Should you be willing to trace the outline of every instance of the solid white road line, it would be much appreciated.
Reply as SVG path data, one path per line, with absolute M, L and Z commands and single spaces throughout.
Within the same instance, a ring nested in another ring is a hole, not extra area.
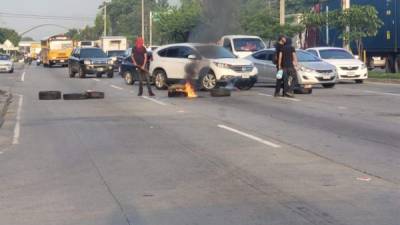
M 18 107 L 17 111 L 16 124 L 14 130 L 13 142 L 11 143 L 14 145 L 19 144 L 20 132 L 20 127 L 21 113 L 23 102 L 23 96 L 21 95 L 19 95 Z
M 396 96 L 400 97 L 400 94 L 392 93 L 383 92 L 371 91 L 363 91 L 366 93 L 370 93 L 379 94 L 383 95 Z
M 100 80 L 95 78 L 96 79 L 92 79 L 95 80 L 93 81 L 100 82 Z
M 112 85 L 110 85 L 111 87 L 119 90 L 125 90 L 123 88 L 118 86 Z
M 22 75 L 21 76 L 21 80 L 20 78 L 21 82 L 24 82 L 26 73 L 26 71 L 23 71 Z
M 279 99 L 291 101 L 298 102 L 302 101 L 300 99 L 292 98 L 278 97 L 276 98 Z M 262 93 L 260 93 L 257 95 L 269 97 L 275 97 L 272 95 Z
M 167 104 L 163 102 L 153 98 L 147 96 L 143 96 L 141 97 L 147 100 L 151 101 L 155 103 L 163 106 L 167 106 Z
M 260 138 L 252 135 L 235 129 L 224 125 L 218 125 L 219 128 L 227 130 L 240 135 L 248 138 L 261 143 L 268 146 L 275 148 L 280 148 L 281 146 L 277 144 L 271 142 Z

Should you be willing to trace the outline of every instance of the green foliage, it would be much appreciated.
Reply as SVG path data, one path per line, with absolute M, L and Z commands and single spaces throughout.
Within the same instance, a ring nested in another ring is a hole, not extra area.
M 165 8 L 161 11 L 157 13 L 156 18 L 156 23 L 162 43 L 169 42 L 184 42 L 188 41 L 191 32 L 201 21 L 201 6 L 200 1 L 196 0 L 183 0 L 181 7 L 171 7 Z
M 9 40 L 16 46 L 17 46 L 21 39 L 21 38 L 18 33 L 14 30 L 5 28 L 0 28 L 0 43 L 4 43 L 4 41 Z
M 361 52 L 362 46 L 362 39 L 368 37 L 372 37 L 376 35 L 383 24 L 383 22 L 379 19 L 377 10 L 373 6 L 367 5 L 352 5 L 351 9 L 347 9 L 344 11 L 340 10 L 336 10 L 331 13 L 330 20 L 333 26 L 340 30 L 345 31 L 347 26 L 350 28 L 349 32 L 343 32 L 341 37 L 345 41 L 350 42 L 354 41 L 356 43 L 358 52 Z

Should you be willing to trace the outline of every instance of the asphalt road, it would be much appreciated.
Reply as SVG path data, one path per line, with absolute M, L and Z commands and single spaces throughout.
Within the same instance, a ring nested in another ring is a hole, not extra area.
M 273 87 L 259 86 L 250 91 L 236 92 L 229 98 L 213 98 L 202 92 L 199 99 L 167 98 L 165 91 L 157 91 L 154 99 L 136 97 L 137 86 L 126 86 L 118 76 L 113 79 L 68 79 L 67 69 L 30 66 L 10 74 L 0 74 L 0 87 L 12 89 L 15 97 L 0 132 L 0 224 L 19 225 L 134 225 L 193 225 L 197 224 L 232 225 L 400 225 L 400 86 L 387 84 L 341 84 L 333 89 L 316 88 L 313 95 L 299 95 L 293 100 L 272 97 Z M 106 91 L 106 99 L 77 101 L 38 101 L 39 90 L 60 90 L 66 93 L 93 90 Z

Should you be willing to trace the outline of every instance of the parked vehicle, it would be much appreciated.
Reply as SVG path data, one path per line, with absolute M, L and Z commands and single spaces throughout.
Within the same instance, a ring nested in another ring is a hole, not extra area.
M 73 40 L 68 37 L 64 35 L 55 35 L 57 36 L 53 36 L 41 41 L 41 48 L 42 48 L 41 52 L 41 56 L 42 62 L 45 67 L 51 67 L 54 65 L 68 66 L 68 59 L 70 56 L 73 49 Z
M 0 72 L 6 72 L 13 73 L 14 71 L 14 65 L 9 55 L 0 54 Z
M 157 89 L 164 89 L 171 83 L 185 79 L 187 73 L 186 69 L 188 65 L 195 65 L 194 71 L 195 78 L 198 82 L 200 88 L 204 90 L 210 90 L 216 88 L 218 84 L 224 85 L 234 80 L 241 84 L 246 83 L 248 86 L 239 86 L 240 88 L 247 89 L 251 88 L 257 80 L 257 76 L 258 70 L 250 60 L 236 58 L 232 53 L 220 46 L 207 44 L 201 44 L 185 43 L 183 44 L 175 44 L 162 47 L 156 50 L 153 54 L 153 60 L 150 66 L 150 72 L 154 78 L 155 85 Z
M 250 55 L 255 52 L 266 48 L 265 44 L 261 38 L 257 36 L 237 35 L 229 35 L 221 38 L 220 42 L 219 40 L 219 45 L 224 47 L 226 49 L 231 52 L 235 55 L 240 58 L 244 58 Z
M 329 63 L 335 66 L 338 72 L 339 81 L 351 80 L 355 80 L 356 83 L 361 83 L 368 78 L 368 69 L 366 65 L 358 59 L 356 59 L 354 55 L 350 52 L 342 48 L 324 47 L 319 47 L 317 48 L 311 48 L 306 50 L 317 57 L 318 57 L 324 61 Z
M 103 74 L 107 74 L 108 77 L 111 78 L 113 77 L 113 67 L 112 60 L 99 48 L 79 48 L 74 49 L 70 58 L 68 62 L 69 76 L 74 78 L 77 72 L 80 78 L 85 78 L 87 74 L 95 74 L 99 79 Z
M 372 57 L 380 57 L 386 60 L 385 66 L 387 72 L 400 72 L 400 4 L 399 0 L 351 0 L 351 5 L 371 5 L 375 7 L 378 12 L 378 17 L 385 23 L 379 30 L 376 36 L 363 39 L 363 45 L 367 55 L 367 61 L 368 67 L 373 67 L 373 62 Z M 329 32 L 329 45 L 339 47 L 343 47 L 343 42 L 339 34 L 341 32 L 332 28 Z M 324 10 L 327 5 L 330 10 L 340 9 L 342 0 L 331 0 L 326 3 L 321 5 Z M 323 44 L 326 44 L 326 40 L 325 29 L 321 33 Z M 354 45 L 352 49 L 356 49 Z M 382 67 L 382 65 L 378 65 L 378 67 Z
M 118 57 L 122 57 L 126 55 L 125 54 L 126 50 L 112 50 L 107 52 L 108 57 L 111 58 L 112 61 L 114 66 L 114 69 L 118 69 L 120 64 L 119 64 L 117 60 L 118 60 Z
M 337 74 L 336 69 L 334 66 L 322 61 L 318 58 L 303 50 L 298 49 L 296 52 L 300 68 L 297 69 L 297 77 L 298 85 L 296 88 L 299 92 L 306 93 L 312 93 L 312 85 L 320 84 L 326 88 L 332 88 L 335 86 L 337 79 Z M 273 58 L 275 54 L 275 49 L 271 49 L 273 48 L 259 51 L 246 58 L 255 64 L 259 71 L 258 76 L 258 82 L 276 82 L 276 75 L 277 71 L 276 66 L 273 62 Z
M 103 51 L 107 53 L 107 52 L 117 50 L 121 50 L 125 51 L 127 48 L 127 38 L 122 36 L 108 36 L 104 37 L 101 37 L 100 41 L 101 47 L 103 50 Z

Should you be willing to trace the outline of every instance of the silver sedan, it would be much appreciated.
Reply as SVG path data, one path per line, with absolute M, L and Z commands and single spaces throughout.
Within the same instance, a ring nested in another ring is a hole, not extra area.
M 334 87 L 337 81 L 337 72 L 335 66 L 332 65 L 323 61 L 309 53 L 303 50 L 296 50 L 297 57 L 300 65 L 297 69 L 297 78 L 299 87 L 303 90 L 309 90 L 313 85 L 320 84 L 326 88 L 330 88 Z M 272 82 L 276 80 L 276 65 L 272 62 L 275 54 L 275 49 L 265 49 L 252 54 L 246 58 L 253 62 L 258 69 L 258 82 Z

